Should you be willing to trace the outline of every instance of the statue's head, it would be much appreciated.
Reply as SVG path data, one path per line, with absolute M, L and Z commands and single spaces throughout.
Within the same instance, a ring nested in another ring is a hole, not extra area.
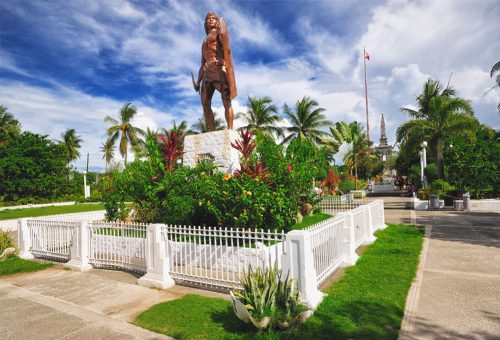
M 211 26 L 212 28 L 214 24 L 217 29 L 219 26 L 219 19 L 216 13 L 214 12 L 209 12 L 206 16 L 204 25 L 206 33 L 207 34 L 209 33 Z

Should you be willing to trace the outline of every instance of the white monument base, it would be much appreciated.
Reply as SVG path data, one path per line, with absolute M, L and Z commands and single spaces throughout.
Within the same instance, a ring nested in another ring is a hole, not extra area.
M 225 129 L 225 130 L 216 131 L 200 134 L 186 136 L 184 140 L 184 150 L 183 163 L 185 166 L 194 167 L 201 161 L 206 160 L 211 160 L 214 164 L 218 166 L 220 171 L 227 173 L 232 173 L 236 170 L 240 170 L 239 156 L 239 152 L 230 145 L 240 138 L 239 134 L 237 131 Z

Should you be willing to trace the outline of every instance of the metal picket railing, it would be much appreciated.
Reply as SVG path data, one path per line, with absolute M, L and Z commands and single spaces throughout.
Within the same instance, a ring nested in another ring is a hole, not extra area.
M 76 222 L 54 221 L 31 219 L 27 219 L 26 223 L 27 223 L 29 235 L 31 242 L 31 253 L 36 257 L 60 260 L 70 260 L 70 251 L 72 243 L 72 236 L 77 224 Z
M 90 251 L 89 252 L 89 261 L 94 267 L 101 268 L 112 268 L 129 270 L 135 272 L 142 273 L 146 273 L 146 231 L 147 225 L 142 223 L 120 223 L 97 221 L 93 221 L 88 224 L 89 242 Z
M 317 278 L 318 286 L 324 282 L 343 262 L 345 254 L 346 238 L 348 236 L 344 227 L 346 216 L 340 216 L 328 219 L 312 226 L 306 229 L 311 234 L 311 245 L 314 258 L 314 262 Z
M 350 211 L 362 205 L 367 204 L 367 200 L 364 198 L 355 198 L 354 194 L 345 194 L 345 195 L 322 197 L 321 200 L 318 204 L 319 208 L 325 213 L 335 215 L 340 212 Z
M 280 257 L 284 251 L 285 233 L 262 230 L 248 229 L 232 229 L 216 227 L 203 227 L 166 225 L 161 229 L 167 244 L 167 252 L 170 259 L 170 274 L 175 281 L 190 284 L 223 288 L 239 288 L 244 273 L 250 265 L 253 269 L 270 267 L 275 265 L 279 266 Z

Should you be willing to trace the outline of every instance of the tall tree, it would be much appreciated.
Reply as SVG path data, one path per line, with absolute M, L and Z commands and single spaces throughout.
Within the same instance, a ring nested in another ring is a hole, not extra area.
M 443 160 L 443 147 L 444 143 L 451 135 L 459 133 L 469 135 L 471 139 L 474 139 L 476 129 L 479 125 L 473 114 L 472 108 L 469 102 L 461 98 L 454 97 L 454 91 L 445 90 L 440 92 L 439 82 L 428 80 L 424 86 L 424 93 L 417 97 L 418 109 L 401 108 L 401 111 L 408 114 L 412 119 L 398 127 L 397 132 L 397 142 L 406 142 L 419 143 L 424 140 L 428 141 L 431 148 L 434 150 L 436 162 L 438 169 L 438 177 L 442 179 L 444 175 Z M 426 92 L 429 83 L 436 84 L 435 90 L 430 97 Z M 425 97 L 425 101 L 421 99 Z
M 289 119 L 291 126 L 286 128 L 286 129 L 289 134 L 283 141 L 284 144 L 295 138 L 302 140 L 307 139 L 317 146 L 322 144 L 323 138 L 327 133 L 320 128 L 332 126 L 332 122 L 327 119 L 323 113 L 325 109 L 318 106 L 317 102 L 309 97 L 303 97 L 303 99 L 296 102 L 294 109 L 291 109 L 286 103 L 283 108 L 285 116 Z
M 79 150 L 81 146 L 82 139 L 76 135 L 75 129 L 67 129 L 65 132 L 61 133 L 62 140 L 58 142 L 65 146 L 64 147 L 66 152 L 66 157 L 68 167 L 70 163 L 80 157 L 80 153 Z
M 192 124 L 190 130 L 187 131 L 186 134 L 198 134 L 205 133 L 209 132 L 208 127 L 207 125 L 204 117 L 198 119 L 197 123 Z M 215 131 L 224 130 L 226 126 L 225 127 L 225 122 L 220 118 L 216 117 L 215 120 Z
M 275 135 L 279 138 L 284 137 L 283 128 L 276 125 L 282 120 L 279 116 L 277 107 L 272 103 L 272 99 L 269 97 L 258 98 L 252 97 L 248 97 L 248 103 L 249 109 L 245 112 L 240 113 L 239 117 L 243 118 L 246 125 L 243 128 L 252 132 L 253 133 L 260 132 L 270 136 Z
M 343 121 L 335 123 L 335 127 L 330 127 L 331 139 L 332 143 L 336 149 L 342 152 L 342 158 L 344 163 L 348 168 L 351 175 L 352 175 L 353 169 L 357 178 L 358 162 L 363 158 L 371 153 L 366 133 L 363 129 L 363 125 L 356 121 L 350 123 L 342 122 Z M 342 150 L 347 143 L 349 147 Z
M 444 97 L 449 98 L 455 96 L 455 90 L 448 86 L 444 89 L 438 80 L 428 79 L 424 84 L 422 93 L 416 98 L 417 104 L 417 109 L 415 110 L 411 108 L 401 108 L 401 111 L 416 119 L 424 118 L 429 115 L 430 111 L 430 104 L 432 99 L 438 97 Z
M 493 76 L 497 73 L 495 80 L 496 82 L 496 87 L 500 87 L 500 61 L 498 61 L 498 62 L 494 64 L 490 72 L 490 77 L 493 78 Z M 500 114 L 500 102 L 498 105 L 498 110 Z
M 5 143 L 7 139 L 19 134 L 21 130 L 21 124 L 14 118 L 13 114 L 9 112 L 7 108 L 1 105 L 0 106 L 0 144 Z
M 104 153 L 102 159 L 104 159 L 106 163 L 106 167 L 107 167 L 111 164 L 114 159 L 114 153 L 116 148 L 114 144 L 113 144 L 108 140 L 102 144 L 101 148 L 100 146 L 100 151 Z
M 105 117 L 104 121 L 113 124 L 107 130 L 108 139 L 106 143 L 115 144 L 118 139 L 120 140 L 119 145 L 120 154 L 124 159 L 126 165 L 127 162 L 129 144 L 131 146 L 139 145 L 140 137 L 145 135 L 145 132 L 141 129 L 132 125 L 132 121 L 137 112 L 137 108 L 130 103 L 126 103 L 119 111 L 119 120 L 115 119 L 110 116 Z

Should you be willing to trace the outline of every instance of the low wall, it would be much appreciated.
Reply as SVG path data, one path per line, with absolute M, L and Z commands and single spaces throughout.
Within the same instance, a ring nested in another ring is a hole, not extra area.
M 470 200 L 470 211 L 474 212 L 479 211 L 500 212 L 500 200 Z M 417 198 L 413 198 L 412 204 L 413 204 L 412 208 L 415 210 L 420 211 L 428 210 L 428 200 L 421 200 Z M 463 210 L 463 200 L 455 200 L 455 210 L 459 211 Z M 440 209 L 444 207 L 444 201 L 440 199 L 440 203 L 439 207 Z
M 500 212 L 500 200 L 496 200 L 490 199 L 492 200 L 471 200 L 470 207 L 471 207 L 471 211 L 491 211 Z
M 57 202 L 53 203 L 37 204 L 31 204 L 15 206 L 10 206 L 0 207 L 0 211 L 12 209 L 18 209 L 35 208 L 39 207 L 56 206 L 60 206 L 73 205 L 77 202 L 71 201 L 73 202 Z

